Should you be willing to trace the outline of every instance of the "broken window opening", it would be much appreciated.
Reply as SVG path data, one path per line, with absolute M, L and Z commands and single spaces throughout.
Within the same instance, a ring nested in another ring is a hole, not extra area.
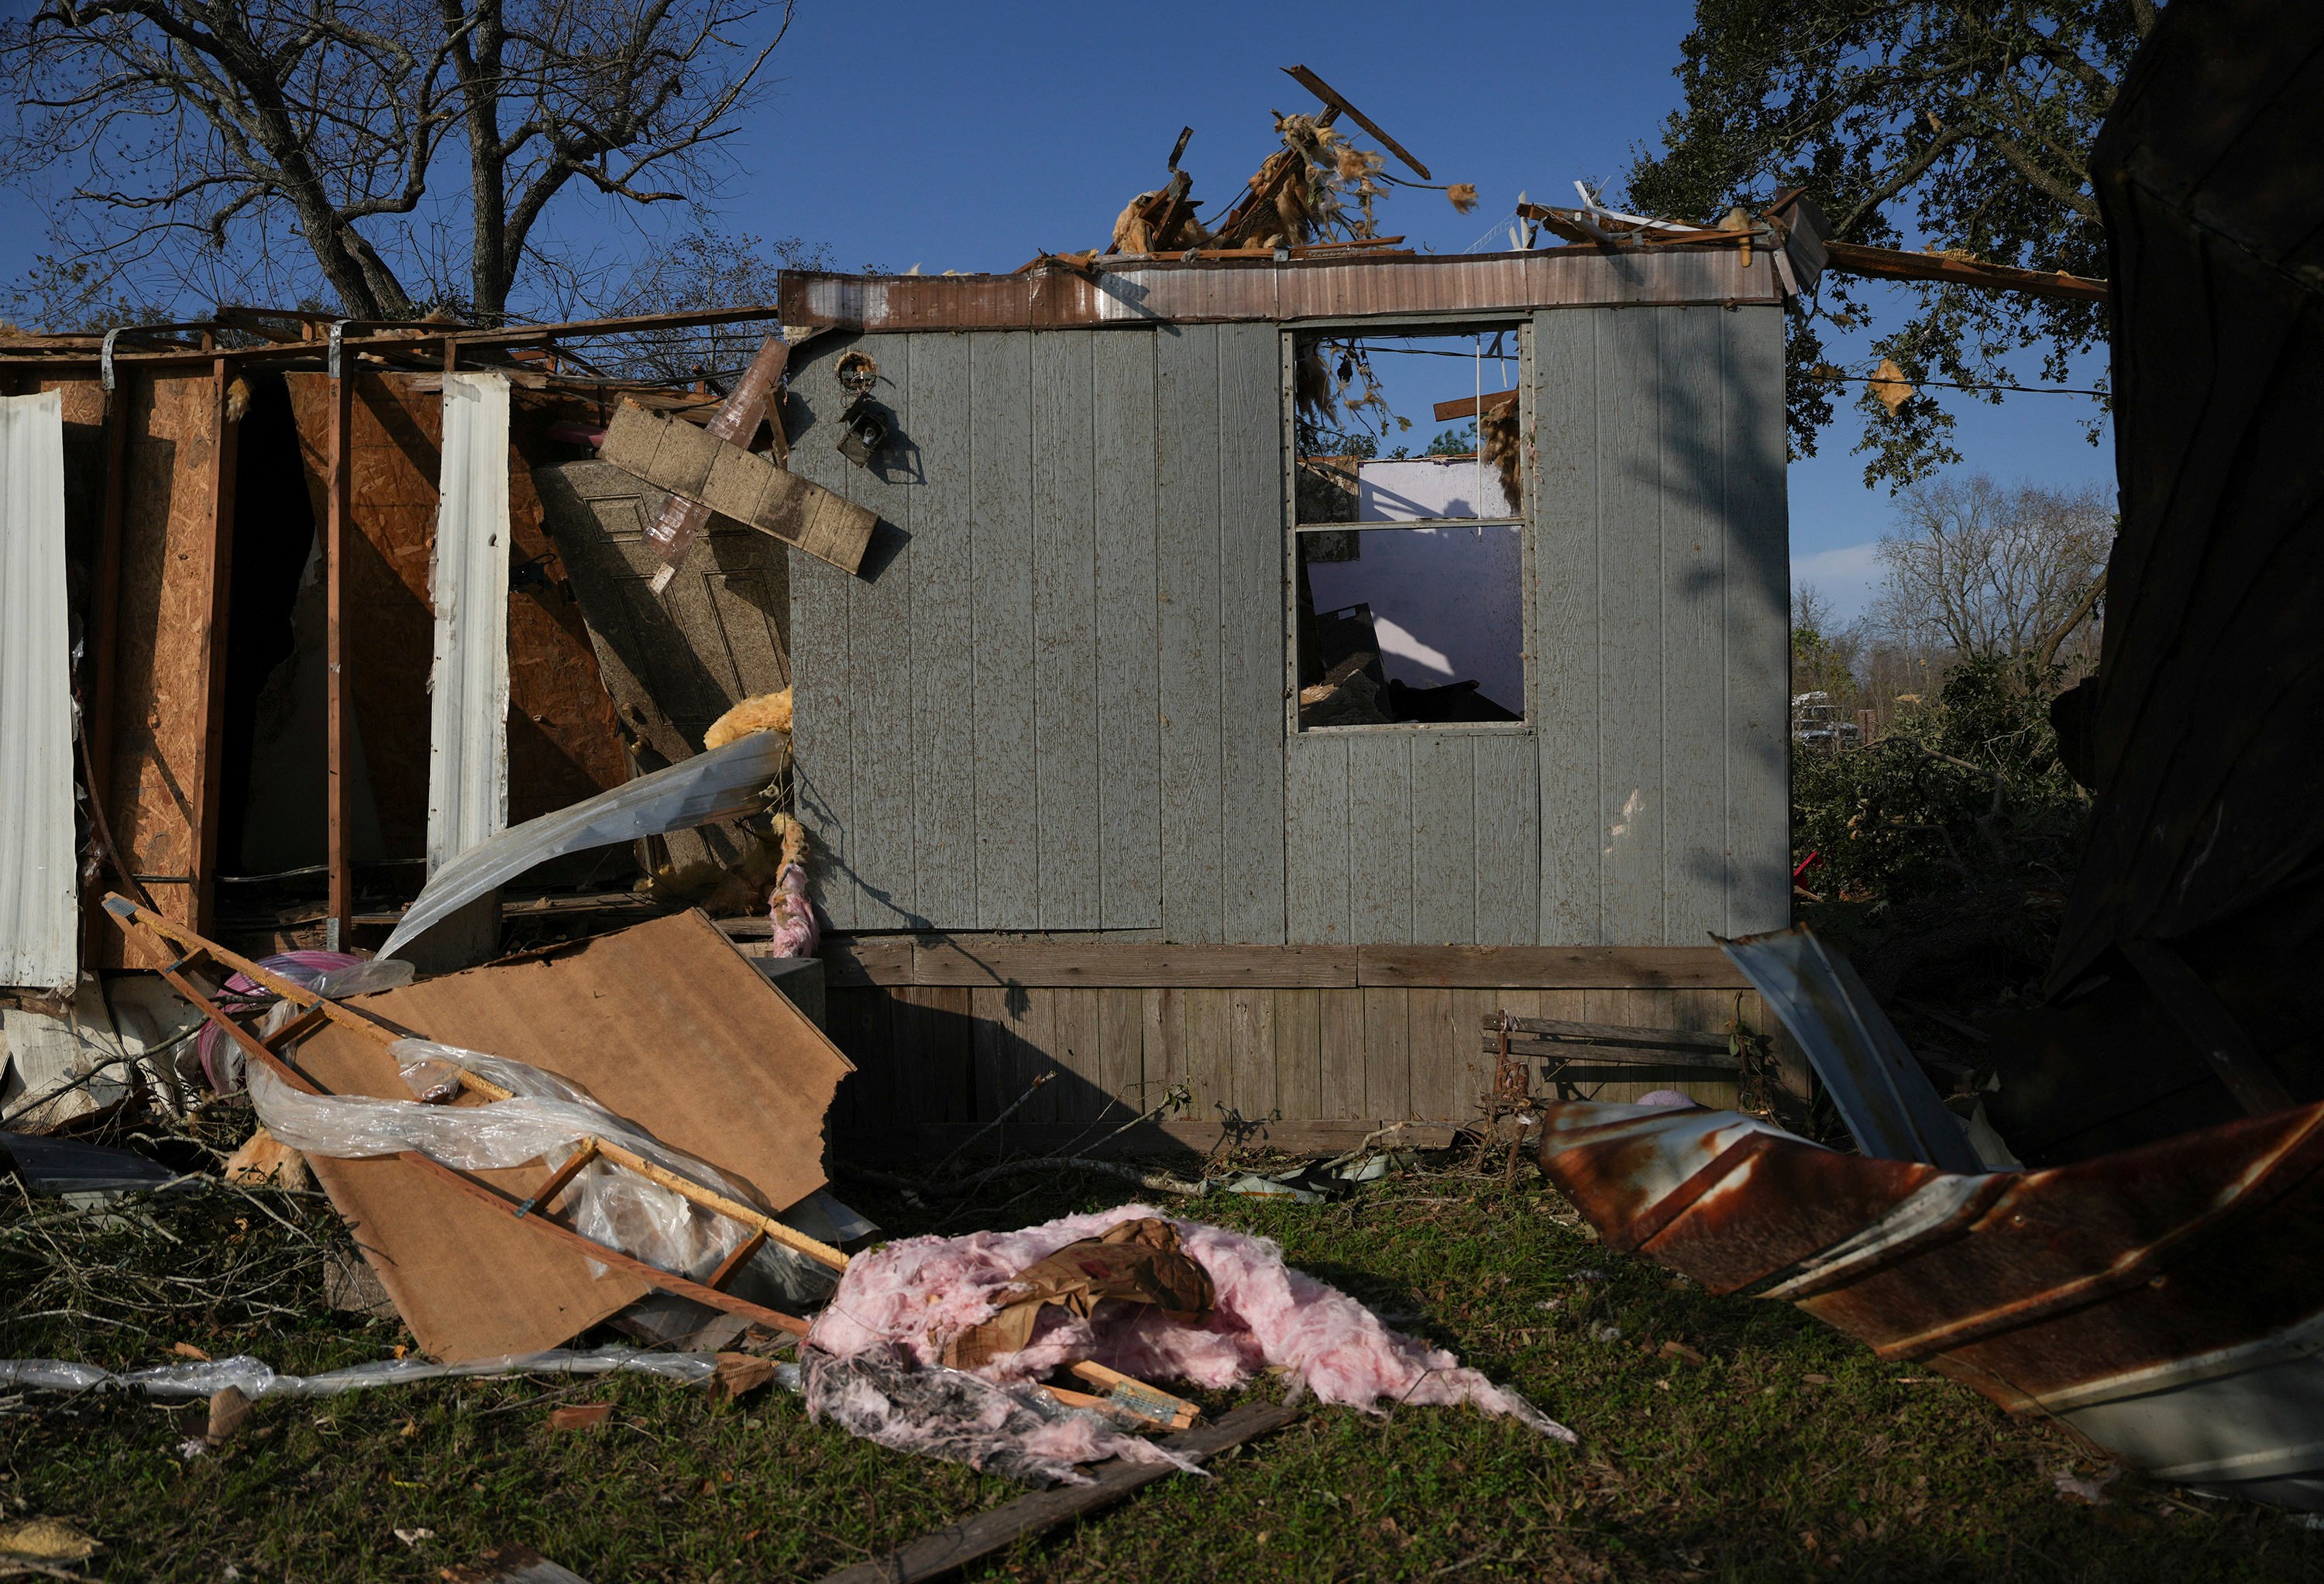
M 1525 719 L 1524 493 L 1517 444 L 1522 419 L 1519 326 L 1505 326 L 1453 334 L 1315 332 L 1293 342 L 1295 657 L 1298 730 L 1397 725 L 1520 724 Z M 1412 443 L 1426 422 L 1436 427 L 1421 455 Z

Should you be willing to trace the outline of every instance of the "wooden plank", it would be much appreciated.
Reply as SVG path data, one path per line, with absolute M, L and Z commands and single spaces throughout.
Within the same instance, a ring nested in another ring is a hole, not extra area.
M 1662 534 L 1665 449 L 1682 437 L 1666 428 L 1661 339 L 1668 312 L 1613 313 L 1603 326 L 1596 395 L 1601 414 L 1598 463 L 1600 518 L 1599 579 L 1601 721 L 1598 809 L 1602 894 L 1600 939 L 1613 944 L 1665 944 L 1667 920 L 1663 889 L 1665 821 L 1664 689 L 1661 636 L 1666 588 Z
M 1363 991 L 1353 989 L 1323 989 L 1314 992 L 1317 1005 L 1318 1039 L 1317 1114 L 1325 1118 L 1353 1118 L 1368 1116 L 1367 1088 L 1368 1067 L 1364 1036 Z
M 899 986 L 890 990 L 895 1113 L 900 1119 L 926 1124 L 965 1123 L 973 1119 L 973 1046 L 970 1022 L 972 991 L 963 987 Z
M 198 932 L 213 928 L 218 841 L 224 818 L 225 717 L 240 422 L 232 392 L 236 371 L 234 364 L 222 357 L 212 364 L 210 396 L 217 444 L 209 504 L 210 602 L 206 626 L 208 645 L 207 693 L 202 704 L 199 818 L 192 868 L 194 926 Z
M 1347 944 L 1352 941 L 1351 916 L 1348 736 L 1298 732 L 1286 744 L 1286 938 L 1295 943 Z
M 1028 1112 L 1038 1110 L 1047 1114 L 1028 1117 L 1029 1120 L 1095 1121 L 1105 1110 L 1108 1097 L 1104 1089 L 1100 997 L 1110 992 L 1090 988 L 1062 988 L 1029 993 L 1047 995 L 1052 1004 L 1052 1021 L 1047 1054 L 1058 1073 Z
M 1725 935 L 1735 935 L 1780 928 L 1789 920 L 1789 546 L 1782 309 L 1746 307 L 1720 316 L 1727 336 L 1723 453 L 1726 459 L 1725 678 L 1726 800 L 1729 889 Z
M 1532 939 L 1545 944 L 1601 944 L 1600 861 L 1605 830 L 1599 818 L 1600 663 L 1599 329 L 1608 314 L 1584 310 L 1536 313 L 1533 328 L 1534 396 L 1530 406 L 1536 485 L 1528 507 L 1534 532 L 1536 653 L 1530 669 L 1538 735 L 1539 922 Z
M 1471 1027 L 1463 1027 L 1457 1016 L 1454 991 L 1435 987 L 1416 987 L 1407 991 L 1406 1020 L 1411 1077 L 1411 1115 L 1424 1119 L 1458 1122 L 1466 1119 L 1459 1081 L 1476 1041 Z
M 1098 990 L 1098 1059 L 1094 1082 L 1112 1108 L 1107 1114 L 1117 1123 L 1145 1110 L 1158 1101 L 1145 1098 L 1143 1062 L 1144 1018 L 1148 992 L 1130 988 L 1108 988 Z
M 888 991 L 877 988 L 837 989 L 826 986 L 825 1024 L 830 1040 L 855 1064 L 856 1071 L 844 1082 L 836 1105 L 841 1120 L 855 1126 L 881 1126 L 901 1119 L 893 1024 L 893 1002 Z
M 897 554 L 844 581 L 848 604 L 848 707 L 850 712 L 853 823 L 850 836 L 855 918 L 858 928 L 929 923 L 918 902 L 916 861 L 913 630 L 920 607 L 912 546 L 906 542 Z M 913 487 L 909 465 L 890 452 L 883 452 L 868 469 L 844 464 L 847 498 L 885 524 L 881 536 L 908 541 L 912 529 L 914 499 L 927 493 Z M 879 365 L 874 399 L 900 404 L 917 337 L 868 336 L 860 345 Z M 835 379 L 825 400 L 841 398 Z
M 1696 942 L 1724 928 L 1730 880 L 1727 837 L 1728 782 L 1725 739 L 1725 520 L 1727 505 L 1725 392 L 1731 382 L 1723 358 L 1726 312 L 1708 308 L 1662 310 L 1661 356 L 1665 431 L 1662 526 L 1664 602 L 1661 643 L 1662 716 L 1668 751 L 1662 778 L 1665 814 L 1662 882 L 1665 943 Z
M 1450 986 L 1536 988 L 1745 988 L 1748 982 L 1718 948 L 1711 946 L 1593 947 L 1431 947 L 1381 945 L 1359 948 L 1358 976 L 1365 985 L 1429 984 Z
M 1023 1084 L 1017 1081 L 1017 1062 L 1009 1044 L 1007 1003 L 1013 992 L 1000 989 L 971 988 L 973 1095 L 976 1122 L 989 1122 L 1022 1092 Z
M 1120 1157 L 1199 1156 L 1208 1154 L 1231 1137 L 1294 1155 L 1324 1156 L 1349 1152 L 1382 1124 L 1366 1116 L 1282 1119 L 1227 1128 L 1214 1111 L 1209 1120 L 1171 1119 L 1130 1128 L 1107 1147 L 1107 1154 Z M 893 1161 L 909 1170 L 945 1157 L 981 1124 L 939 1126 L 893 1124 L 874 1127 L 851 1124 L 834 1129 L 834 1148 L 839 1159 L 853 1162 Z M 1051 1153 L 1073 1145 L 1088 1146 L 1093 1133 L 1087 1123 L 1019 1125 L 1013 1119 L 1008 1128 L 1010 1153 Z M 1390 1142 L 1390 1147 L 1434 1149 L 1454 1144 L 1456 1129 L 1445 1123 L 1406 1121 Z M 971 1155 L 981 1165 L 991 1160 L 992 1134 L 988 1131 Z
M 1185 1078 L 1193 1096 L 1189 1116 L 1207 1119 L 1220 1117 L 1234 1106 L 1234 1063 L 1231 1043 L 1231 991 L 1218 989 L 1191 989 L 1181 992 L 1185 1008 L 1184 1043 Z
M 1407 818 L 1411 831 L 1412 899 L 1411 939 L 1416 944 L 1471 944 L 1476 938 L 1477 851 L 1475 770 L 1471 734 L 1416 733 L 1410 744 L 1411 802 Z
M 1281 336 L 1273 326 L 1247 323 L 1219 331 L 1218 456 L 1220 549 L 1221 740 L 1223 940 L 1278 943 L 1286 940 L 1284 680 L 1288 643 L 1282 604 L 1285 519 L 1281 441 L 1286 410 L 1280 389 Z
M 1039 844 L 1036 723 L 1030 430 L 1032 336 L 989 332 L 970 336 L 973 635 L 973 699 L 978 923 L 983 928 L 1037 928 L 1039 916 Z
M 909 646 L 916 907 L 928 926 L 973 928 L 977 920 L 974 667 L 973 548 L 972 508 L 970 344 L 964 336 L 916 336 L 906 376 L 905 423 L 917 452 L 920 482 L 912 497 L 909 556 L 914 585 Z
M 911 1584 L 944 1575 L 1005 1548 L 1024 1536 L 1038 1533 L 1100 1509 L 1175 1471 L 1170 1464 L 1114 1460 L 1096 1466 L 1090 1484 L 1061 1487 L 1021 1497 L 956 1524 L 938 1529 L 883 1557 L 826 1574 L 823 1584 Z M 1297 1410 L 1278 1404 L 1247 1404 L 1231 1411 L 1217 1423 L 1169 1437 L 1162 1444 L 1194 1462 L 1270 1432 L 1296 1419 Z
M 1350 935 L 1357 944 L 1413 942 L 1412 792 L 1410 769 L 1411 732 L 1349 733 L 1348 766 Z
M 1185 990 L 1166 988 L 1143 991 L 1142 1018 L 1142 1067 L 1145 1090 L 1141 1110 L 1150 1110 L 1160 1102 L 1173 1087 L 1185 1082 Z
M 1048 929 L 1092 928 L 1101 922 L 1101 832 L 1094 497 L 1092 332 L 1037 334 L 1031 344 L 1031 420 L 1030 513 L 1037 812 L 1038 823 L 1038 924 Z
M 1305 989 L 1274 990 L 1276 1077 L 1276 1106 L 1285 1119 L 1313 1119 L 1323 1116 L 1321 1059 L 1321 992 Z
M 761 456 L 716 438 L 689 422 L 667 417 L 624 400 L 616 408 L 599 451 L 600 458 L 659 489 L 693 500 L 852 575 L 862 568 L 876 520 L 872 512 Z
M 1100 334 L 1093 341 L 1093 469 L 1096 560 L 1097 721 L 1095 748 L 1100 780 L 1101 924 L 1106 928 L 1156 928 L 1161 925 L 1164 877 L 1160 770 L 1158 617 L 1157 585 L 1157 465 L 1155 334 Z
M 1356 956 L 1351 948 L 1192 946 L 1158 943 L 1087 944 L 1042 941 L 1003 941 L 956 944 L 939 941 L 922 943 L 916 950 L 910 970 L 917 982 L 987 985 L 1253 987 L 1356 982 Z
M 1412 1115 L 1412 1075 L 1407 1008 L 1409 991 L 1402 988 L 1373 988 L 1361 990 L 1364 1065 L 1364 1114 L 1384 1120 L 1400 1119 Z
M 1657 988 L 1747 989 L 1748 984 L 1717 947 L 1336 946 L 1194 946 L 1148 941 L 1074 942 L 1006 935 L 833 935 L 823 947 L 830 983 L 1000 986 L 1347 988 L 1358 985 L 1493 988 Z
M 1499 734 L 1477 734 L 1469 738 L 1474 758 L 1475 830 L 1474 834 L 1475 907 L 1474 941 L 1484 945 L 1507 946 L 1534 944 L 1539 924 L 1542 847 L 1538 813 L 1542 745 L 1537 738 Z
M 1451 1116 L 1461 1122 L 1479 1117 L 1493 1090 L 1497 1058 L 1476 1048 L 1463 1048 L 1456 1044 Z M 1450 1016 L 1455 1025 L 1463 1028 L 1480 1026 L 1484 1017 L 1499 1009 L 1505 994 L 1497 990 L 1462 989 L 1452 990 Z
M 1238 989 L 1229 991 L 1230 1043 L 1233 1072 L 1231 1104 L 1245 1119 L 1258 1119 L 1276 1115 L 1278 1107 L 1277 1037 L 1276 1024 L 1276 990 Z
M 1159 673 L 1158 688 L 1164 870 L 1162 927 L 1170 941 L 1213 942 L 1223 939 L 1225 884 L 1222 852 L 1220 624 L 1223 620 L 1218 411 L 1220 331 L 1189 327 L 1157 340 L 1156 351 L 1156 414 L 1157 442 L 1157 540 Z

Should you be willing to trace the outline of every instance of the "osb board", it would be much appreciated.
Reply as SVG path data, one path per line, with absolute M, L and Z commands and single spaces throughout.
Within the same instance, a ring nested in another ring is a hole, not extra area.
M 835 1120 L 841 1128 L 942 1127 L 989 1120 L 1047 1073 L 1050 1078 L 1014 1116 L 1026 1126 L 1128 1120 L 1185 1083 L 1193 1100 L 1179 1119 L 1207 1126 L 1337 1121 L 1465 1123 L 1475 1119 L 1491 1085 L 1494 1059 L 1482 1050 L 1482 1018 L 1493 1012 L 1693 1031 L 1724 1032 L 1738 1008 L 1738 991 L 1695 989 L 1567 990 L 1411 987 L 1047 987 L 829 986 L 826 1027 L 859 1070 L 842 1090 Z M 1735 1082 L 1658 1068 L 1619 1072 L 1576 1064 L 1572 1097 L 1627 1101 L 1655 1089 L 1678 1089 L 1707 1105 L 1731 1107 L 1738 1098 Z M 1778 1058 L 1789 1071 L 1804 1069 L 1756 992 L 1739 992 L 1740 1013 L 1752 1030 L 1775 1033 Z M 1536 1093 L 1565 1093 L 1562 1084 L 1536 1082 Z
M 143 877 L 156 906 L 168 917 L 199 927 L 197 886 L 190 882 L 200 859 L 204 787 L 208 785 L 206 733 L 214 668 L 224 665 L 224 633 L 213 630 L 220 552 L 216 509 L 221 453 L 212 374 L 126 377 L 115 391 L 125 423 L 113 741 L 106 808 L 113 834 L 132 870 Z M 106 966 L 157 968 L 163 959 L 109 931 L 100 934 Z
M 351 425 L 350 484 L 351 526 L 345 596 L 350 697 L 359 720 L 388 858 L 424 854 L 429 745 L 429 677 L 434 634 L 429 570 L 439 499 L 441 393 L 413 389 L 419 374 L 364 373 L 357 376 Z M 510 822 L 518 824 L 624 782 L 630 776 L 615 719 L 556 549 L 546 532 L 529 471 L 511 447 Z M 287 375 L 302 459 L 318 526 L 327 520 L 331 382 L 320 372 Z
M 823 1185 L 824 1118 L 850 1062 L 696 912 L 670 916 L 553 953 L 512 960 L 361 999 L 355 1004 L 396 1027 L 427 1037 L 530 1063 L 568 1078 L 665 1142 L 711 1161 L 780 1210 Z M 592 1278 L 586 1257 L 397 1160 L 316 1160 L 317 1173 L 427 1352 L 455 1360 L 553 1346 L 637 1298 L 644 1289 L 629 1277 Z M 410 1099 L 381 1045 L 335 1026 L 298 1047 L 299 1064 L 332 1091 Z M 485 1175 L 511 1193 L 528 1194 L 546 1172 L 535 1166 Z

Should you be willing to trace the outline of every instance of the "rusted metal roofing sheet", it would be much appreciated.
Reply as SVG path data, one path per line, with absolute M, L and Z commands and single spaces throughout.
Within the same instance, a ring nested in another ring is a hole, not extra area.
M 1790 1300 L 1895 1361 L 1923 1361 L 2014 1412 L 2055 1415 L 2114 1454 L 2158 1478 L 2303 1509 L 2324 1507 L 2324 1275 L 2312 1258 L 2324 1216 L 2324 1104 L 2238 1121 L 2047 1172 L 1975 1174 L 1841 1155 L 1730 1112 L 1563 1101 L 1545 1107 L 1542 1167 L 1614 1248 L 1643 1253 L 1722 1294 L 1773 1279 L 1763 1295 Z
M 1062 267 L 1012 275 L 862 276 L 784 271 L 779 294 L 785 326 L 887 331 L 990 328 L 1035 328 L 1240 321 L 1280 322 L 1427 313 L 1526 311 L 1543 307 L 1635 304 L 1717 304 L 1779 301 L 1778 285 L 1763 253 L 1749 265 L 1735 247 L 1604 250 L 1591 246 L 1449 257 L 1105 262 L 1084 275 Z

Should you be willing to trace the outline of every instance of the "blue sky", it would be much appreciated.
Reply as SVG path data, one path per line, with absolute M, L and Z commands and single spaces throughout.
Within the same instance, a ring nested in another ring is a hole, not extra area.
M 1280 67 L 1307 64 L 1394 134 L 1442 180 L 1474 181 L 1481 205 L 1463 217 L 1437 193 L 1400 190 L 1381 207 L 1382 225 L 1442 253 L 1506 247 L 1507 220 L 1521 190 L 1547 202 L 1571 201 L 1574 179 L 1616 182 L 1635 147 L 1654 142 L 1680 94 L 1674 72 L 1692 6 L 1670 0 L 1471 5 L 1196 4 L 1127 8 L 894 1 L 876 8 L 807 0 L 770 66 L 770 89 L 733 142 L 715 222 L 726 230 L 825 244 L 839 268 L 1009 270 L 1036 253 L 1102 244 L 1122 202 L 1159 180 L 1181 125 L 1195 128 L 1184 162 L 1214 213 L 1274 145 L 1268 112 L 1314 107 Z M 1874 578 L 1868 549 L 1892 520 L 1889 497 L 1863 488 L 1854 419 L 1845 413 L 1815 457 L 1790 469 L 1795 573 L 1822 588 L 1845 615 L 1860 607 Z M 1971 466 L 2006 478 L 2064 484 L 2112 479 L 2111 452 L 2083 440 L 2084 398 L 2024 394 L 1994 408 L 1962 401 L 1959 445 Z M 13 277 L 31 264 L 41 230 L 35 200 L 13 191 L 0 199 L 0 263 Z M 635 250 L 641 234 L 576 200 L 554 217 L 566 234 Z

